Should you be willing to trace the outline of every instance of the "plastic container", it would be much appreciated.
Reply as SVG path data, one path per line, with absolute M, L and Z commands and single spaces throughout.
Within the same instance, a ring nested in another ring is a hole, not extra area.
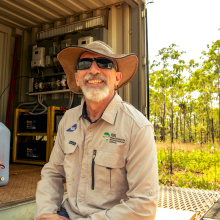
M 7 184 L 9 180 L 9 165 L 10 143 L 10 135 L 11 135 L 9 130 L 4 124 L 0 122 L 0 186 L 3 186 Z

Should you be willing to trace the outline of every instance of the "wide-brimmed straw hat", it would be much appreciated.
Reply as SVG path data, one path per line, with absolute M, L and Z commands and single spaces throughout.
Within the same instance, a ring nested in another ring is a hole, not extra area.
M 117 65 L 117 71 L 122 73 L 122 78 L 118 86 L 118 88 L 120 88 L 124 86 L 132 79 L 136 72 L 138 65 L 138 58 L 136 54 L 115 54 L 112 48 L 103 42 L 101 41 L 95 41 L 85 46 L 87 47 L 74 46 L 70 46 L 62 50 L 58 53 L 57 57 L 63 68 L 67 76 L 67 83 L 71 91 L 77 94 L 82 94 L 81 88 L 77 86 L 75 79 L 75 75 L 77 62 L 81 55 L 86 52 L 90 52 L 113 59 L 116 61 Z

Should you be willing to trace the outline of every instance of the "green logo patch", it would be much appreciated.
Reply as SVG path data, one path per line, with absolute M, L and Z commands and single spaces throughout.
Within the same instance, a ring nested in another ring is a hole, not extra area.
M 110 134 L 107 132 L 105 132 L 103 136 L 103 140 L 106 141 L 108 141 L 110 137 Z

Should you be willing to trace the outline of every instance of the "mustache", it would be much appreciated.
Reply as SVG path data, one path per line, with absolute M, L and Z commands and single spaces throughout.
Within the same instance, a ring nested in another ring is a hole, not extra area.
M 83 79 L 83 82 L 85 85 L 86 81 L 91 80 L 99 80 L 97 79 L 104 81 L 107 85 L 108 83 L 108 79 L 106 77 L 99 74 L 94 75 L 90 73 L 91 74 L 86 75 Z

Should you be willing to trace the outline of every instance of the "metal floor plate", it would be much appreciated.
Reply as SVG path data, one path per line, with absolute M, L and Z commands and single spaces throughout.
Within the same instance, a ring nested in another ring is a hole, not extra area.
M 160 189 L 158 201 L 158 207 L 165 208 L 174 209 L 179 210 L 196 212 L 196 218 L 194 219 L 198 220 L 202 218 L 202 217 L 205 213 L 213 204 L 220 196 L 220 192 L 216 191 L 204 190 L 185 188 L 166 186 L 160 186 Z

